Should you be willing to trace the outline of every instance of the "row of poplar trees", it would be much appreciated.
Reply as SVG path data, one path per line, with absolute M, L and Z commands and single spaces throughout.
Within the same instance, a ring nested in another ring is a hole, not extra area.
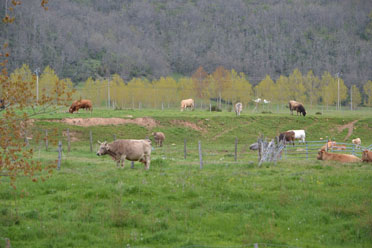
M 151 81 L 145 78 L 134 78 L 126 82 L 117 74 L 107 78 L 96 79 L 88 78 L 84 83 L 82 87 L 78 88 L 75 94 L 75 98 L 84 98 L 91 99 L 95 106 L 107 106 L 121 108 L 139 108 L 143 107 L 154 108 L 179 106 L 180 99 L 194 98 L 199 106 L 212 104 L 221 107 L 222 103 L 234 103 L 239 101 L 246 105 L 252 103 L 252 99 L 261 98 L 276 103 L 284 104 L 291 100 L 296 100 L 307 104 L 331 106 L 336 104 L 338 100 L 338 90 L 341 103 L 349 103 L 351 98 L 354 106 L 372 106 L 372 80 L 366 81 L 361 90 L 353 84 L 351 90 L 346 87 L 342 78 L 338 78 L 326 71 L 319 77 L 310 71 L 303 75 L 297 68 L 288 76 L 281 76 L 275 81 L 268 75 L 253 88 L 245 73 L 238 73 L 234 70 L 228 70 L 219 66 L 213 73 L 209 74 L 200 66 L 191 77 L 174 78 L 170 76 Z M 48 93 L 52 88 L 53 82 L 60 79 L 50 67 L 46 67 L 39 77 L 39 91 Z M 32 73 L 26 64 L 12 72 L 10 79 L 17 78 L 21 75 L 26 80 L 33 80 Z M 70 88 L 73 84 L 70 79 L 62 79 Z

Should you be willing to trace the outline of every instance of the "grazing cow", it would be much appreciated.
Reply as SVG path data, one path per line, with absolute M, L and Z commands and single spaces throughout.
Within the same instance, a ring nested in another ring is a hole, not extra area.
M 284 141 L 284 143 L 287 143 L 288 142 L 293 144 L 294 147 L 295 133 L 292 131 L 288 131 L 286 132 L 280 133 L 279 137 L 279 141 L 285 140 Z
M 154 136 L 154 139 L 156 143 L 156 145 L 162 147 L 163 143 L 164 139 L 165 141 L 165 136 L 163 132 L 155 132 L 151 134 Z
M 306 116 L 306 112 L 304 107 L 302 103 L 291 100 L 290 102 L 289 100 L 289 108 L 291 112 L 292 116 L 293 114 L 293 110 L 296 110 L 298 116 L 298 113 L 303 114 L 301 115 Z
M 304 144 L 305 143 L 306 133 L 305 135 L 305 130 L 289 130 L 286 132 L 290 132 L 291 131 L 295 133 L 295 139 L 301 140 Z
M 192 99 L 184 99 L 186 100 L 182 100 L 181 103 L 181 111 L 182 111 L 188 108 L 193 109 L 194 109 L 194 100 Z
M 357 162 L 361 162 L 362 160 L 354 155 L 346 154 L 329 153 L 324 150 L 322 150 L 318 152 L 317 160 L 329 160 L 341 162 L 348 163 Z
M 346 150 L 346 145 L 338 144 L 334 141 L 330 141 L 328 142 L 323 146 L 322 146 L 321 150 L 331 149 L 332 150 Z
M 360 148 L 361 143 L 361 139 L 359 138 L 355 138 L 357 139 L 353 139 L 352 142 L 352 143 L 356 145 L 356 148 Z
M 372 162 L 372 152 L 368 150 L 364 150 L 362 154 L 362 161 L 365 162 Z
M 70 107 L 69 112 L 72 113 L 76 111 L 77 113 L 79 110 L 80 109 L 84 109 L 88 110 L 92 112 L 93 109 L 91 100 L 85 99 L 79 99 L 81 100 L 74 101 Z
M 100 156 L 108 154 L 117 162 L 117 166 L 118 168 L 120 163 L 122 169 L 125 166 L 124 161 L 126 159 L 130 161 L 138 161 L 144 163 L 146 171 L 150 166 L 151 145 L 151 141 L 147 139 L 142 140 L 128 139 L 118 139 L 113 142 L 109 143 L 105 142 L 99 142 L 100 146 L 96 154 Z
M 235 104 L 234 109 L 235 107 L 235 112 L 237 116 L 240 116 L 240 114 L 242 110 L 243 106 L 241 102 L 239 102 Z

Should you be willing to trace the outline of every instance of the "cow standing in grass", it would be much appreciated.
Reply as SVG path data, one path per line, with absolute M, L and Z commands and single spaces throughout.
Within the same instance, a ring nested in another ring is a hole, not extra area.
M 243 106 L 241 102 L 237 102 L 239 103 L 236 103 L 234 107 L 235 109 L 236 116 L 240 116 L 240 114 L 242 110 Z
M 294 145 L 295 137 L 295 133 L 292 131 L 288 131 L 286 132 L 280 133 L 279 137 L 279 141 L 284 141 L 284 143 L 285 145 L 288 141 L 288 143 L 292 143 L 293 147 Z
M 292 115 L 293 115 L 293 111 L 296 110 L 298 116 L 298 113 L 303 114 L 301 115 L 306 116 L 306 112 L 304 107 L 302 103 L 292 100 L 290 101 L 289 102 L 289 108 L 290 110 Z
M 186 110 L 184 109 L 190 108 L 192 111 L 194 108 L 194 100 L 192 99 L 184 99 L 186 100 L 182 100 L 181 103 L 181 111 Z
M 146 171 L 150 168 L 151 145 L 151 141 L 147 139 L 140 140 L 130 139 L 120 139 L 110 143 L 104 142 L 99 142 L 100 146 L 96 154 L 100 156 L 108 154 L 117 162 L 117 167 L 119 167 L 119 163 L 123 169 L 125 165 L 125 159 L 132 161 L 138 161 L 144 163 Z
M 160 132 L 154 132 L 153 134 L 156 145 L 162 147 L 163 143 L 164 139 L 165 141 L 165 137 L 164 133 Z
M 78 109 L 85 109 L 90 111 L 91 113 L 93 109 L 91 100 L 85 99 L 81 99 L 72 103 L 69 110 L 70 113 L 77 112 L 80 110 Z

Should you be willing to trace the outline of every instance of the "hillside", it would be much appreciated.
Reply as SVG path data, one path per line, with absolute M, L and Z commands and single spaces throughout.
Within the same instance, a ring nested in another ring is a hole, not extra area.
M 48 12 L 42 9 L 38 0 L 23 1 L 16 9 L 16 25 L 0 24 L 0 41 L 9 41 L 12 55 L 9 65 L 11 71 L 26 62 L 33 69 L 50 65 L 61 78 L 69 77 L 76 83 L 91 77 L 105 76 L 116 73 L 120 75 L 126 80 L 136 77 L 156 78 L 174 74 L 190 75 L 201 65 L 210 73 L 219 66 L 245 73 L 254 84 L 262 80 L 268 73 L 274 80 L 281 75 L 288 75 L 296 68 L 304 73 L 312 69 L 319 77 L 325 70 L 331 73 L 342 72 L 346 85 L 355 84 L 359 86 L 372 78 L 371 64 L 372 20 L 371 14 L 372 2 L 367 0 L 357 1 L 326 1 L 314 0 L 276 1 L 272 0 L 258 1 L 235 0 L 231 1 L 216 0 L 150 1 L 141 0 L 131 1 L 107 1 L 85 0 L 50 1 Z M 2 1 L 0 7 L 5 7 Z

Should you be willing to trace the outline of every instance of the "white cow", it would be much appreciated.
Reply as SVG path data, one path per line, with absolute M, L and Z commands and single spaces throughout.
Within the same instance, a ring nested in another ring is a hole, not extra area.
M 361 139 L 359 138 L 355 138 L 357 139 L 353 139 L 352 142 L 352 143 L 356 145 L 356 148 L 360 148 L 361 143 Z
M 305 130 L 289 130 L 286 132 L 293 131 L 295 134 L 295 139 L 301 140 L 304 144 L 305 142 L 305 137 L 306 139 Z
M 192 99 L 184 99 L 186 100 L 182 100 L 181 103 L 181 111 L 182 111 L 188 108 L 193 109 L 194 109 L 194 100 Z
M 240 116 L 241 111 L 242 111 L 243 106 L 241 102 L 237 102 L 239 103 L 236 103 L 234 109 L 235 107 L 235 112 L 237 116 Z

